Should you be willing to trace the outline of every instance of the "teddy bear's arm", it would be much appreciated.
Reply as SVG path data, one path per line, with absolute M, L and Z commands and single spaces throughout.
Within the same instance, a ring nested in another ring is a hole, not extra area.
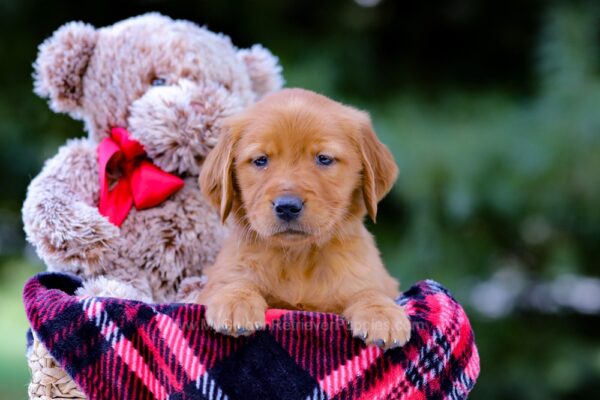
M 58 154 L 46 162 L 41 172 L 31 183 L 28 189 L 22 212 L 27 239 L 36 249 L 39 255 L 50 269 L 90 272 L 91 268 L 100 264 L 110 242 L 119 235 L 119 230 L 98 212 L 97 205 L 99 193 L 99 186 L 95 146 L 86 139 L 76 139 L 68 142 L 60 148 Z

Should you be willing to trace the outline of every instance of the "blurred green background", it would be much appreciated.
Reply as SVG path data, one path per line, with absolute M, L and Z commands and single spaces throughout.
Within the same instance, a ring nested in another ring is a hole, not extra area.
M 585 399 L 598 396 L 600 384 L 600 3 L 589 1 L 506 0 L 502 2 L 463 0 L 409 2 L 389 0 L 358 0 L 168 1 L 154 0 L 89 2 L 63 1 L 1 0 L 0 5 L 0 277 L 0 399 L 25 399 L 28 374 L 24 353 L 26 324 L 20 294 L 25 279 L 44 267 L 24 241 L 20 210 L 28 183 L 67 138 L 84 135 L 81 124 L 51 112 L 45 102 L 32 94 L 31 69 L 40 42 L 66 21 L 82 20 L 100 27 L 148 11 L 159 11 L 176 18 L 188 19 L 229 35 L 240 48 L 260 41 L 281 58 L 288 85 L 309 88 L 371 111 L 378 135 L 392 148 L 402 173 L 393 193 L 382 203 L 378 224 L 370 227 L 376 235 L 388 268 L 407 286 L 425 277 L 437 280 L 450 289 L 469 312 L 481 355 L 481 375 L 472 395 L 472 399 Z

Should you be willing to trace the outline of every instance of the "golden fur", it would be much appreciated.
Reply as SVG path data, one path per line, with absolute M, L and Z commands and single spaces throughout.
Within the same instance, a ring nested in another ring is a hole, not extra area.
M 234 335 L 247 334 L 263 327 L 265 308 L 271 307 L 340 313 L 347 319 L 355 336 L 385 348 L 400 346 L 410 338 L 410 324 L 404 310 L 392 301 L 399 295 L 398 282 L 385 271 L 373 238 L 361 222 L 366 213 L 375 221 L 378 202 L 391 188 L 399 172 L 390 152 L 376 137 L 367 114 L 312 92 L 300 89 L 287 89 L 269 95 L 242 113 L 224 122 L 227 128 L 216 147 L 207 157 L 200 176 L 200 187 L 219 212 L 224 222 L 230 214 L 234 217 L 234 227 L 214 265 L 206 269 L 207 285 L 197 300 L 207 306 L 207 322 L 216 329 Z M 294 195 L 304 200 L 304 209 L 299 219 L 288 222 L 279 220 L 273 213 L 273 200 L 282 195 Z M 334 159 L 330 166 L 318 165 L 317 155 L 326 155 Z M 259 168 L 252 162 L 262 156 L 268 157 L 268 165 Z

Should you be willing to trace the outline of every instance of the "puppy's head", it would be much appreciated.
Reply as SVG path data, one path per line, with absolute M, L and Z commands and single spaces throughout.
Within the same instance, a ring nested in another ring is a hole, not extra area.
M 378 202 L 391 188 L 397 176 L 398 170 L 390 152 L 376 137 L 367 114 L 312 92 L 299 89 L 288 89 L 269 95 L 244 112 L 226 121 L 226 129 L 218 144 L 209 154 L 202 168 L 200 183 L 203 192 L 220 212 L 223 222 L 233 210 L 238 223 L 255 232 L 261 237 L 271 239 L 281 244 L 303 241 L 317 243 L 332 237 L 348 221 L 368 215 L 375 221 Z

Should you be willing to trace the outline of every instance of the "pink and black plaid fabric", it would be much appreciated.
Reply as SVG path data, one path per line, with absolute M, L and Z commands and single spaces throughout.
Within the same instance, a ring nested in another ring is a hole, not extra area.
M 472 388 L 479 373 L 479 359 L 471 328 L 465 312 L 445 288 L 432 281 L 419 282 L 404 293 L 397 301 L 405 306 L 412 322 L 412 339 L 404 347 L 384 352 L 353 338 L 342 318 L 331 314 L 277 310 L 267 311 L 268 328 L 252 336 L 235 339 L 215 332 L 204 325 L 204 306 L 189 304 L 167 304 L 157 305 L 111 298 L 83 298 L 72 295 L 81 282 L 76 278 L 66 274 L 44 273 L 32 278 L 24 287 L 24 299 L 27 316 L 35 333 L 55 358 L 91 399 L 288 399 L 465 399 Z

